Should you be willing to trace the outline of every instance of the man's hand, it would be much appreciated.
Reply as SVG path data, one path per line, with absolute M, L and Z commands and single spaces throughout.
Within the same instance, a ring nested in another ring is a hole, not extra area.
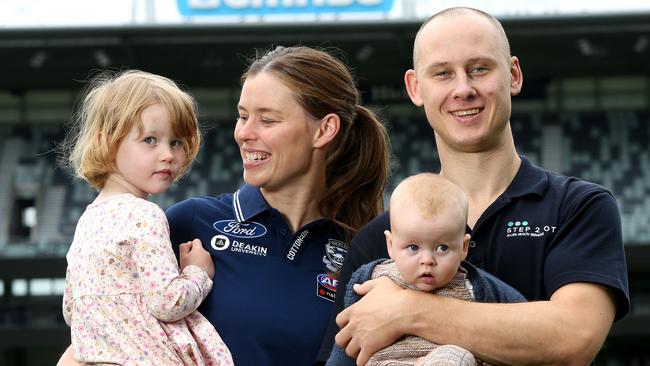
M 404 323 L 404 317 L 408 315 L 404 307 L 405 299 L 411 291 L 400 287 L 387 277 L 381 277 L 377 279 L 367 281 L 362 284 L 355 284 L 354 289 L 356 293 L 363 297 L 357 302 L 338 314 L 336 321 L 341 329 L 335 338 L 336 343 L 350 356 L 357 359 L 357 365 L 365 365 L 370 357 L 378 351 L 393 343 L 404 334 L 401 327 Z
M 179 246 L 180 260 L 179 258 L 181 272 L 187 265 L 195 265 L 205 270 L 209 278 L 213 278 L 215 273 L 214 265 L 210 255 L 202 246 L 200 239 L 194 239 L 193 241 L 184 243 Z

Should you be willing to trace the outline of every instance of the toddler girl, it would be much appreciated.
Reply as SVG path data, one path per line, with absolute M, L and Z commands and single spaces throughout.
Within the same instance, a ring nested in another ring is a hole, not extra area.
M 88 206 L 78 222 L 72 244 L 67 255 L 68 264 L 63 302 L 64 319 L 71 328 L 73 354 L 76 361 L 88 364 L 153 365 L 232 365 L 232 359 L 229 351 L 214 328 L 196 309 L 211 289 L 214 270 L 212 259 L 199 240 L 182 244 L 180 250 L 180 271 L 170 243 L 168 225 L 163 211 L 147 199 L 147 195 L 162 193 L 175 181 L 186 173 L 197 154 L 201 140 L 194 99 L 168 78 L 136 70 L 112 74 L 104 73 L 93 80 L 74 119 L 75 124 L 65 143 L 67 162 L 78 176 L 99 191 L 97 198 Z

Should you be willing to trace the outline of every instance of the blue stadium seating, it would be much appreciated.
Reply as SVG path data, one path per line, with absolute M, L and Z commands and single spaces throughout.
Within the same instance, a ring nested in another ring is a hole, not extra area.
M 511 122 L 518 150 L 534 162 L 559 173 L 580 177 L 603 185 L 612 191 L 619 202 L 623 223 L 623 232 L 625 243 L 650 244 L 650 131 L 650 111 L 612 111 L 610 112 L 522 113 L 513 115 Z M 69 245 L 78 218 L 87 204 L 93 199 L 95 192 L 80 180 L 73 178 L 56 165 L 55 143 L 62 140 L 64 133 L 61 126 L 50 125 L 22 127 L 11 125 L 0 125 L 0 141 L 19 138 L 23 140 L 21 156 L 17 164 L 30 168 L 30 172 L 40 178 L 43 188 L 63 187 L 65 191 L 65 206 L 59 219 L 59 234 L 54 236 L 64 246 Z M 168 191 L 151 199 L 164 208 L 189 196 L 210 195 L 233 191 L 242 183 L 242 167 L 237 147 L 232 138 L 232 122 L 223 120 L 212 125 L 205 131 L 202 149 L 190 173 Z M 405 176 L 423 171 L 439 171 L 439 164 L 432 131 L 422 114 L 418 117 L 399 117 L 389 121 L 388 127 L 396 161 L 388 191 Z M 56 207 L 42 207 L 43 212 L 59 212 Z

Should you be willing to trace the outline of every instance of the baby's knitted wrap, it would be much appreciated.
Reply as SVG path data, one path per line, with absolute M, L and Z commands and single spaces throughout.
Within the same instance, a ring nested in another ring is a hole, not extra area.
M 375 353 L 370 359 L 367 364 L 369 366 L 384 366 L 413 365 L 418 358 L 425 356 L 440 346 L 416 336 L 409 335 L 405 335 L 396 342 L 389 346 Z M 473 301 L 473 297 L 467 286 L 466 277 L 466 271 L 460 267 L 453 279 L 446 285 L 430 292 L 433 294 L 456 298 L 469 301 Z M 383 276 L 389 277 L 394 282 L 402 287 L 411 289 L 418 290 L 415 286 L 405 281 L 400 275 L 395 264 L 391 259 L 375 266 L 371 278 L 377 278 Z M 441 359 L 435 360 L 427 360 L 428 361 L 446 361 Z M 453 355 L 454 359 L 458 359 L 458 354 Z M 478 359 L 475 364 L 482 364 Z M 460 347 L 454 347 L 462 350 Z M 441 354 L 440 357 L 446 357 Z M 467 354 L 471 355 L 468 350 Z

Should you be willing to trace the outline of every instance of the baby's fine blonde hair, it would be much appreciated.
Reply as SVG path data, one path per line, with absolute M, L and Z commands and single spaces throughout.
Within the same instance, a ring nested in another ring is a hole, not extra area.
M 450 181 L 439 175 L 431 173 L 421 173 L 408 177 L 400 182 L 393 192 L 390 199 L 390 215 L 407 215 L 416 213 L 425 219 L 429 219 L 439 215 L 455 215 L 458 219 L 459 228 L 463 233 L 466 227 L 468 211 L 468 202 L 465 194 L 460 188 Z
M 201 135 L 197 115 L 197 106 L 193 97 L 187 92 L 180 89 L 175 82 L 165 77 L 138 70 L 129 70 L 118 72 L 103 72 L 92 79 L 82 94 L 81 103 L 71 122 L 71 128 L 62 146 L 63 154 L 62 164 L 72 170 L 74 175 L 84 180 L 97 190 L 102 189 L 111 173 L 115 171 L 114 157 L 121 142 L 135 125 L 142 133 L 143 127 L 141 116 L 144 109 L 155 104 L 160 104 L 167 108 L 171 118 L 172 130 L 176 138 L 183 140 L 186 160 L 179 173 L 177 179 L 186 174 L 198 152 L 201 144 Z

